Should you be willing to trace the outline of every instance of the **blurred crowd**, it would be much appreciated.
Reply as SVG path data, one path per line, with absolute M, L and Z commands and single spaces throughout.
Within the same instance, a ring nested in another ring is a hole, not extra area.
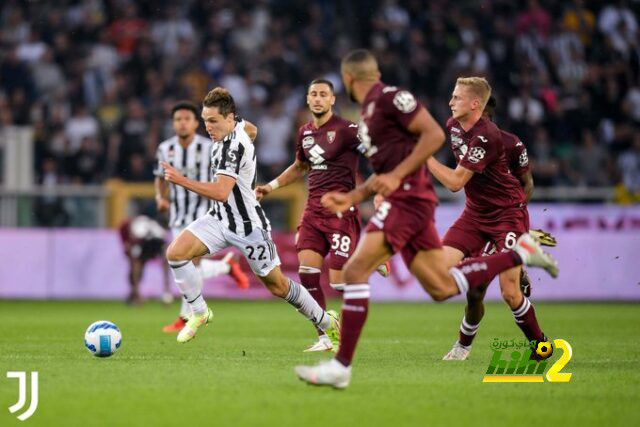
M 443 125 L 447 117 L 449 96 L 457 75 L 483 75 L 489 78 L 498 102 L 496 121 L 502 127 L 518 134 L 528 147 L 537 186 L 624 186 L 625 191 L 640 194 L 640 34 L 638 27 L 640 1 L 548 1 L 476 0 L 472 1 L 372 0 L 335 1 L 309 0 L 234 0 L 162 2 L 147 0 L 74 0 L 51 2 L 4 0 L 0 6 L 0 126 L 29 125 L 35 128 L 37 177 L 42 182 L 99 183 L 112 176 L 132 181 L 150 181 L 157 144 L 172 135 L 169 111 L 175 101 L 188 98 L 198 103 L 209 89 L 219 84 L 230 89 L 242 115 L 259 126 L 257 145 L 262 180 L 269 180 L 293 159 L 295 129 L 309 118 L 303 101 L 307 83 L 315 77 L 331 78 L 340 92 L 339 58 L 354 47 L 369 47 L 377 55 L 385 82 L 411 88 Z M 358 109 L 341 94 L 337 108 L 342 115 L 355 119 Z

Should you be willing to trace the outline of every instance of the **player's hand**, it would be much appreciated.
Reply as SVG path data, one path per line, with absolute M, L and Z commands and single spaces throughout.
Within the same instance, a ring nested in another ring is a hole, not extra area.
M 170 201 L 167 199 L 159 195 L 157 195 L 155 199 L 156 203 L 156 207 L 159 212 L 167 211 L 169 209 L 170 205 Z
M 164 180 L 172 183 L 179 184 L 183 181 L 184 177 L 179 171 L 168 163 L 169 162 L 162 161 L 161 164 L 164 170 Z
M 273 190 L 271 186 L 272 185 L 266 184 L 265 185 L 261 185 L 256 187 L 255 190 L 255 195 L 258 201 L 259 201 Z
M 371 190 L 376 193 L 378 193 L 385 197 L 388 196 L 396 190 L 399 186 L 401 182 L 401 179 L 389 173 L 385 173 L 376 176 L 369 185 Z
M 555 238 L 552 234 L 541 229 L 532 229 L 528 231 L 541 245 L 553 247 L 557 245 L 557 242 Z
M 381 204 L 384 200 L 384 197 L 380 194 L 376 194 L 373 200 L 374 209 L 377 210 Z
M 321 201 L 322 205 L 333 213 L 340 214 L 345 211 L 349 209 L 353 204 L 350 193 L 332 192 L 327 192 L 322 196 Z

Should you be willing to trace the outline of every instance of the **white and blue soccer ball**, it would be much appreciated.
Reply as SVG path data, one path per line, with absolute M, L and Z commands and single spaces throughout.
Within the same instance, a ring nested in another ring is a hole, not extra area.
M 100 320 L 91 324 L 86 330 L 84 340 L 85 347 L 95 356 L 100 357 L 108 357 L 115 353 L 121 345 L 122 339 L 122 334 L 118 327 L 112 322 L 105 320 Z

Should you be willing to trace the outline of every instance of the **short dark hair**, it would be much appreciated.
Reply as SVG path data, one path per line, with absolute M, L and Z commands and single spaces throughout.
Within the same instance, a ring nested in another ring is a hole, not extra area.
M 334 92 L 334 87 L 332 82 L 326 79 L 322 78 L 317 78 L 310 82 L 308 88 L 315 84 L 326 84 L 330 89 L 333 94 Z
M 236 114 L 236 106 L 233 98 L 228 90 L 222 87 L 217 87 L 208 92 L 203 101 L 203 106 L 208 108 L 217 107 L 220 113 L 223 117 L 227 117 L 229 113 Z
M 174 115 L 177 111 L 182 110 L 187 110 L 192 111 L 197 121 L 199 115 L 199 109 L 195 103 L 188 101 L 184 100 L 178 102 L 172 107 L 171 112 L 172 119 Z
M 342 61 L 343 64 L 350 63 L 360 63 L 368 61 L 372 59 L 375 60 L 375 56 L 367 49 L 356 49 L 349 52 L 343 56 Z
M 484 112 L 491 120 L 495 114 L 495 111 L 497 107 L 497 103 L 496 99 L 493 95 L 491 96 L 490 96 L 484 109 Z

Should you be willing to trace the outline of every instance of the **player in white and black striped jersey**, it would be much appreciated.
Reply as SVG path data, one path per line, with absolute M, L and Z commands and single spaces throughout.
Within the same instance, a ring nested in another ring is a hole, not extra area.
M 210 209 L 211 201 L 182 187 L 166 182 L 163 177 L 164 173 L 161 162 L 165 161 L 180 170 L 182 174 L 194 180 L 207 182 L 211 180 L 211 151 L 213 143 L 210 139 L 197 134 L 199 110 L 196 105 L 188 101 L 181 101 L 174 105 L 171 112 L 172 124 L 176 135 L 159 144 L 157 151 L 157 164 L 154 171 L 157 209 L 160 211 L 169 210 L 169 225 L 174 239 L 187 226 Z M 249 285 L 248 278 L 234 258 L 226 257 L 223 261 L 207 259 L 200 260 L 197 267 L 203 279 L 229 273 L 236 281 L 240 287 L 245 288 Z M 183 301 L 179 317 L 162 329 L 166 332 L 180 331 L 191 313 L 187 303 Z M 255 139 L 256 129 L 251 123 L 242 121 L 242 125 L 247 127 Z M 163 299 L 168 300 L 171 295 L 166 289 Z
M 256 178 L 256 159 L 254 146 L 242 126 L 235 122 L 236 113 L 234 100 L 226 89 L 218 87 L 209 92 L 203 102 L 202 116 L 208 133 L 213 141 L 211 170 L 213 175 L 213 182 L 200 182 L 186 177 L 167 162 L 162 162 L 165 180 L 184 187 L 215 202 L 213 209 L 190 225 L 172 242 L 167 251 L 167 259 L 172 269 L 177 284 L 193 311 L 193 315 L 178 335 L 178 342 L 187 342 L 194 337 L 199 327 L 209 322 L 213 315 L 201 294 L 201 279 L 192 261 L 196 257 L 217 252 L 233 245 L 244 254 L 252 269 L 271 293 L 285 299 L 320 329 L 335 337 L 340 332 L 337 314 L 326 313 L 301 285 L 285 277 L 281 271 L 279 258 L 270 234 L 270 225 L 254 193 Z

